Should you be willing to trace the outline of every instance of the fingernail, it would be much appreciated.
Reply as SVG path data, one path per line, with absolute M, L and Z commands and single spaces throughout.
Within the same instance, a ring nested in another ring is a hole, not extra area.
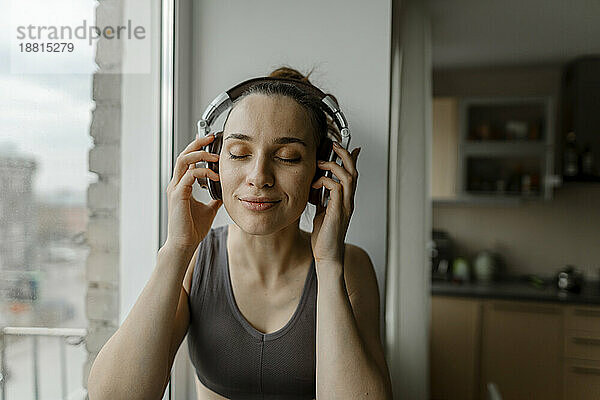
M 341 148 L 341 145 L 336 141 L 334 141 L 333 144 L 335 147 L 340 148 Z
M 326 163 L 322 160 L 318 160 L 317 163 L 320 165 Z

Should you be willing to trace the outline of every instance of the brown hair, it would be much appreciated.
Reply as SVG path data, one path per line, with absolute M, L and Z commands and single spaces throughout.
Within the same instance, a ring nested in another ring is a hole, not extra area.
M 243 92 L 233 103 L 231 110 L 235 107 L 235 105 L 245 97 L 251 94 L 263 94 L 269 96 L 274 96 L 278 95 L 288 97 L 294 100 L 305 109 L 307 113 L 314 130 L 314 136 L 317 150 L 330 133 L 336 140 L 341 141 L 341 136 L 337 127 L 330 117 L 321 107 L 321 100 L 310 93 L 305 92 L 294 85 L 286 82 L 262 82 L 252 86 Z M 282 66 L 272 71 L 267 77 L 282 78 L 299 81 L 314 86 L 308 79 L 314 70 L 312 70 L 305 76 L 296 69 L 286 66 Z M 337 103 L 337 98 L 330 94 L 334 99 Z

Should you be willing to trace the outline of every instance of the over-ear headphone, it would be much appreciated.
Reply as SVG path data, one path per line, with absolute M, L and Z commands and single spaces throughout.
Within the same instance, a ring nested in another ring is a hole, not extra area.
M 347 121 L 334 98 L 324 93 L 313 85 L 296 80 L 284 78 L 266 77 L 260 77 L 247 80 L 218 95 L 206 108 L 201 119 L 197 122 L 198 138 L 201 134 L 211 135 L 211 125 L 223 112 L 230 111 L 234 101 L 254 85 L 265 82 L 284 82 L 294 85 L 301 90 L 319 99 L 321 108 L 330 116 L 338 128 L 342 139 L 341 143 L 335 138 L 324 138 L 317 152 L 317 160 L 334 161 L 341 165 L 340 159 L 333 149 L 333 141 L 337 141 L 344 149 L 348 149 L 351 136 Z M 221 183 L 207 178 L 196 178 L 201 186 L 208 189 L 212 199 L 222 199 Z M 329 191 L 324 186 L 320 189 L 310 189 L 309 202 L 315 205 L 320 204 L 326 208 L 329 198 Z M 214 140 L 208 145 L 203 147 L 203 150 L 213 153 L 220 154 L 221 147 L 223 142 L 223 131 L 216 131 Z M 339 181 L 330 171 L 317 168 L 313 182 L 323 176 Z M 201 168 L 209 168 L 217 173 L 219 172 L 219 163 L 202 161 L 195 165 Z

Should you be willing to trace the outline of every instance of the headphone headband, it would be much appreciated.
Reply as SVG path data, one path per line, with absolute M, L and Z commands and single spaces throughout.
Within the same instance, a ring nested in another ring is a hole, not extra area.
M 234 101 L 246 91 L 256 84 L 266 82 L 282 82 L 291 84 L 313 95 L 321 101 L 321 105 L 323 110 L 328 113 L 338 128 L 342 138 L 341 144 L 344 148 L 348 148 L 349 143 L 351 136 L 347 121 L 334 98 L 312 85 L 301 81 L 286 78 L 268 77 L 259 77 L 250 79 L 240 83 L 226 91 L 218 95 L 209 105 L 205 110 L 201 118 L 198 122 L 198 135 L 202 132 L 206 135 L 210 134 L 212 122 L 221 114 L 232 106 Z
M 348 149 L 351 136 L 347 121 L 334 98 L 312 85 L 301 81 L 284 78 L 266 77 L 259 77 L 244 81 L 220 94 L 208 105 L 197 124 L 199 137 L 203 132 L 205 136 L 210 134 L 212 123 L 224 112 L 231 109 L 233 102 L 254 85 L 264 82 L 282 82 L 291 84 L 303 91 L 313 95 L 320 100 L 320 106 L 332 119 L 340 131 L 342 140 L 339 144 L 345 149 Z M 213 182 L 206 178 L 197 178 L 202 187 L 207 187 L 213 199 L 221 199 L 221 188 L 219 182 Z M 331 146 L 333 141 L 326 138 L 322 147 L 326 154 L 319 154 L 321 148 L 317 150 L 317 156 L 323 156 L 325 161 L 334 161 L 340 165 L 337 161 L 339 158 Z M 326 207 L 329 199 L 328 190 L 324 186 L 316 192 L 316 198 L 312 204 L 318 203 Z M 222 143 L 222 138 L 215 134 L 215 140 L 206 148 L 211 152 L 218 152 Z M 203 168 L 207 166 L 218 173 L 218 163 L 211 163 L 202 160 L 197 166 Z M 317 170 L 319 174 L 340 181 L 329 171 L 321 171 Z
M 268 77 L 257 77 L 245 81 L 233 87 L 227 91 L 228 94 L 231 99 L 235 100 L 251 87 L 257 84 L 265 82 L 281 82 L 293 84 L 293 85 L 302 87 L 302 90 L 309 92 L 320 100 L 326 96 L 321 90 L 310 84 L 300 81 L 286 78 Z

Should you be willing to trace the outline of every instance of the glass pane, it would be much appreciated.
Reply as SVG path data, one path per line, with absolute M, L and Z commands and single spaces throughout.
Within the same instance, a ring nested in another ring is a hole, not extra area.
M 472 105 L 468 107 L 468 140 L 477 141 L 540 141 L 545 139 L 544 126 L 545 112 L 544 103 L 525 102 L 520 104 L 488 104 Z
M 86 288 L 86 260 L 89 250 L 83 239 L 87 223 L 86 193 L 89 184 L 97 180 L 96 175 L 88 171 L 88 153 L 93 144 L 89 131 L 92 108 L 92 74 L 96 67 L 93 56 L 95 49 L 88 49 L 79 56 L 77 69 L 89 71 L 85 73 L 20 73 L 11 68 L 9 52 L 14 43 L 15 32 L 10 28 L 16 8 L 26 8 L 15 1 L 0 0 L 0 9 L 12 11 L 0 13 L 0 25 L 3 30 L 0 39 L 0 222 L 0 327 L 86 328 L 85 300 Z M 63 399 L 85 399 L 82 383 L 83 367 L 88 355 L 84 344 L 70 344 L 60 337 L 36 336 L 30 333 L 5 335 L 5 399 Z M 93 23 L 96 1 L 81 0 L 72 3 L 70 8 L 58 7 L 54 2 L 38 3 L 29 9 L 32 24 L 39 23 L 41 16 L 66 12 L 61 18 Z M 32 54 L 31 63 L 40 62 Z
M 532 157 L 503 157 L 487 158 L 469 157 L 467 160 L 467 192 L 472 193 L 498 195 L 538 196 L 541 190 L 540 183 L 540 174 L 541 162 L 540 158 Z

